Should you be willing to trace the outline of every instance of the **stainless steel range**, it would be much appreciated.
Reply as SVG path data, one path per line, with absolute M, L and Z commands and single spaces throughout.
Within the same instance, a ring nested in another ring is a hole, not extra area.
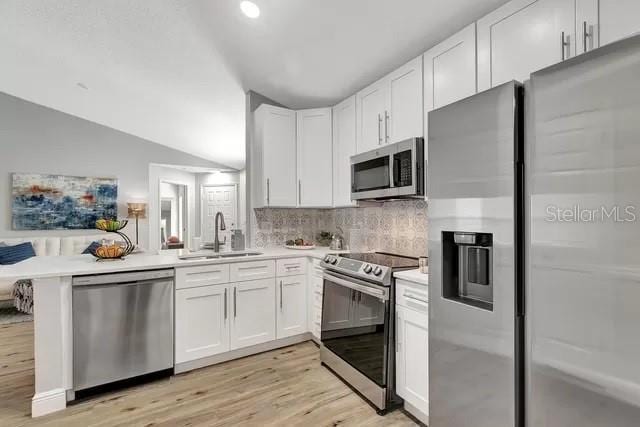
M 382 415 L 403 402 L 395 393 L 395 290 L 393 272 L 418 268 L 418 258 L 376 252 L 335 255 L 327 255 L 321 264 L 325 269 L 321 332 L 321 362 L 347 383 L 362 396 Z

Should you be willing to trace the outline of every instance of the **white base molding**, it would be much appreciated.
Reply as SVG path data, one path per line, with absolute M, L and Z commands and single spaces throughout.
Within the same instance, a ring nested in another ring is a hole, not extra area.
M 426 414 L 425 414 L 414 406 L 409 403 L 405 400 L 404 403 L 404 409 L 410 414 L 425 425 L 428 425 L 429 419 L 428 415 Z
M 231 351 L 212 356 L 199 359 L 192 361 L 180 363 L 175 365 L 174 370 L 175 374 L 184 373 L 193 370 L 256 354 L 284 347 L 301 343 L 312 339 L 311 333 L 303 333 L 303 334 L 268 342 Z
M 31 409 L 33 418 L 38 417 L 62 410 L 66 408 L 67 399 L 66 398 L 66 390 L 62 389 L 56 389 L 45 392 L 35 394 L 32 399 L 32 405 Z

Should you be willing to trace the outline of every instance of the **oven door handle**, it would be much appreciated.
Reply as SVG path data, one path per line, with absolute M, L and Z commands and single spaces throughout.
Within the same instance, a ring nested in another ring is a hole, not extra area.
M 382 299 L 384 301 L 389 300 L 388 289 L 375 286 L 356 279 L 350 278 L 348 280 L 338 276 L 324 272 L 323 277 L 326 280 L 328 280 L 338 285 L 346 287 L 351 289 L 357 291 Z

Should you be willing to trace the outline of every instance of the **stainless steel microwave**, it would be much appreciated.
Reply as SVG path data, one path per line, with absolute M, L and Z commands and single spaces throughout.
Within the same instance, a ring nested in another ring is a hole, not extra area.
M 425 196 L 424 142 L 423 138 L 414 138 L 383 146 L 374 150 L 356 155 L 351 157 L 351 200 L 378 200 L 404 198 L 421 198 Z

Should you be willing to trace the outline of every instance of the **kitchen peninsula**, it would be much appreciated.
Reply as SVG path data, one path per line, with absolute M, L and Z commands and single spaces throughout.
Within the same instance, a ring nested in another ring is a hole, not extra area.
M 173 271 L 175 311 L 175 330 L 173 359 L 176 373 L 312 339 L 319 340 L 319 326 L 315 322 L 317 306 L 314 302 L 316 296 L 310 287 L 321 285 L 320 260 L 330 251 L 326 248 L 306 251 L 296 251 L 284 249 L 267 249 L 260 252 L 247 251 L 216 254 L 212 252 L 185 253 L 181 251 L 132 255 L 121 261 L 98 262 L 90 255 L 43 257 L 35 257 L 11 266 L 0 266 L 0 280 L 32 279 L 33 283 L 34 312 L 35 394 L 32 399 L 32 416 L 37 417 L 64 409 L 68 400 L 74 399 L 73 344 L 73 280 L 96 275 L 164 270 Z M 210 327 L 202 328 L 205 320 Z M 271 298 L 274 304 L 265 304 Z M 180 326 L 189 323 L 189 328 Z

